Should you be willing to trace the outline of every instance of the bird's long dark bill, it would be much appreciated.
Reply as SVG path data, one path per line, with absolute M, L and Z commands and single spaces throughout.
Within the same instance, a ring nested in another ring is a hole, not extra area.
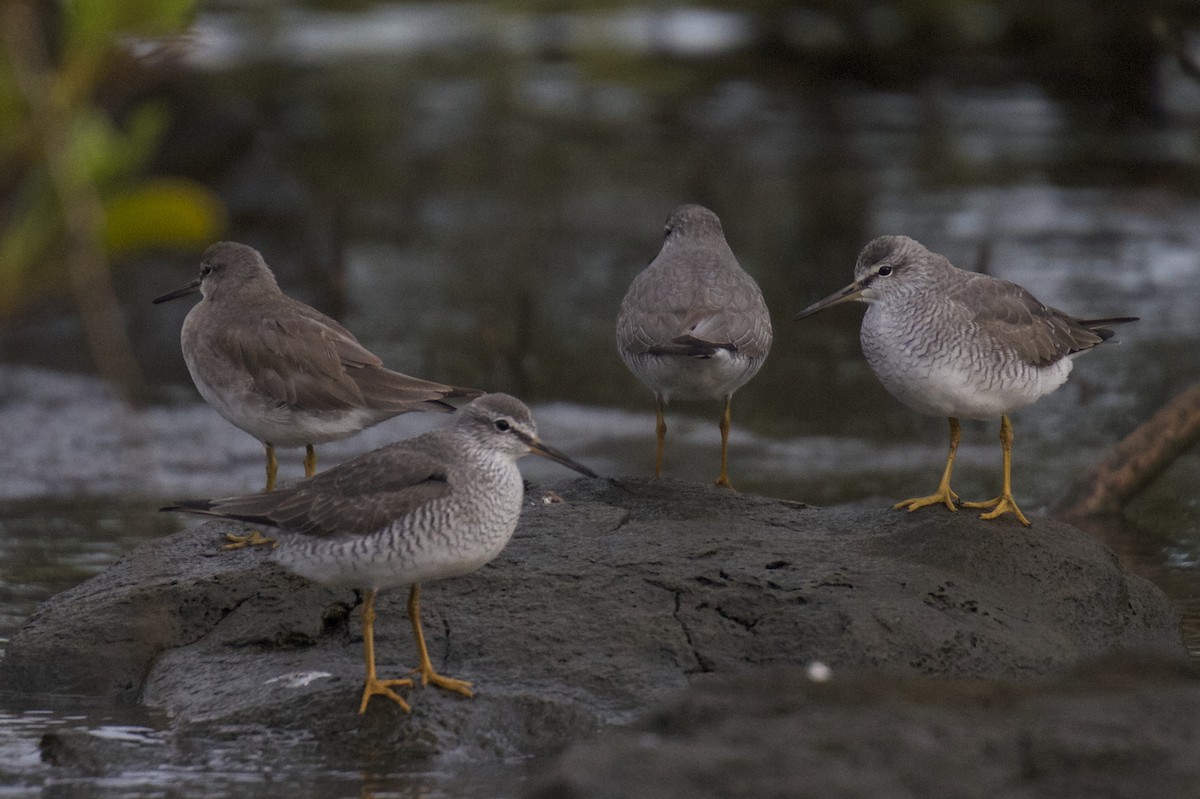
M 529 443 L 532 453 L 545 457 L 561 464 L 586 476 L 594 478 L 599 476 L 590 469 L 578 463 L 562 453 L 538 441 L 533 441 Z
M 168 301 L 184 296 L 198 292 L 200 289 L 201 280 L 198 278 L 185 286 L 162 295 L 152 300 L 152 303 L 156 304 Z
M 835 305 L 850 301 L 859 300 L 865 288 L 856 281 L 837 292 L 811 305 L 795 315 L 793 319 L 801 319 L 812 315 Z

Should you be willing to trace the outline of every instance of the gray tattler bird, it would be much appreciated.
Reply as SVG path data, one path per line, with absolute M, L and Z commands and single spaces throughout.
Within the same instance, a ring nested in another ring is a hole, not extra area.
M 852 284 L 798 313 L 800 319 L 845 301 L 860 301 L 869 304 L 861 326 L 861 346 L 869 364 L 888 392 L 918 413 L 948 417 L 951 443 L 939 487 L 934 494 L 903 500 L 894 506 L 911 510 L 940 503 L 955 512 L 958 496 L 949 486 L 960 437 L 959 418 L 982 419 L 1001 418 L 1000 438 L 1003 452 L 1003 481 L 1000 495 L 990 501 L 961 503 L 964 508 L 990 509 L 980 517 L 989 520 L 1011 512 L 1026 526 L 1030 524 L 1013 499 L 1011 484 L 1012 427 L 1007 415 L 1054 391 L 1066 381 L 1075 357 L 1112 337 L 1111 326 L 1136 321 L 1135 316 L 1084 320 L 1043 304 L 1018 284 L 956 268 L 945 258 L 905 236 L 882 236 L 869 242 L 858 257 Z
M 280 546 L 272 556 L 290 571 L 329 586 L 364 590 L 362 617 L 366 678 L 358 712 L 365 712 L 371 696 L 384 695 L 408 711 L 409 705 L 392 688 L 413 685 L 410 679 L 378 679 L 375 666 L 374 607 L 377 591 L 409 584 L 408 611 L 417 648 L 420 682 L 472 697 L 471 683 L 437 674 L 431 663 L 420 623 L 420 583 L 468 574 L 496 558 L 511 538 L 521 511 L 524 487 L 516 461 L 528 453 L 542 455 L 592 478 L 596 476 L 591 470 L 541 442 L 528 407 L 506 394 L 487 394 L 462 407 L 450 426 L 374 450 L 304 481 L 275 491 L 225 499 L 185 501 L 163 508 L 275 527 L 280 531 Z
M 768 310 L 756 281 L 741 268 L 726 241 L 720 221 L 712 211 L 699 205 L 680 205 L 667 218 L 664 242 L 656 258 L 634 279 L 621 304 L 615 331 L 620 356 L 632 373 L 654 393 L 656 401 L 656 438 L 655 475 L 661 476 L 666 429 L 664 407 L 671 401 L 723 400 L 725 406 L 721 421 L 721 467 L 715 484 L 732 488 L 728 473 L 728 445 L 732 394 L 760 370 L 772 343 L 772 328 Z
M 266 450 L 266 490 L 273 490 L 277 474 L 276 447 L 306 447 L 305 474 L 310 478 L 316 471 L 315 445 L 341 439 L 394 416 L 411 411 L 453 412 L 454 408 L 445 399 L 477 396 L 483 392 L 419 379 L 383 368 L 381 360 L 363 347 L 351 333 L 334 320 L 283 293 L 260 253 L 247 245 L 219 241 L 202 254 L 199 277 L 185 286 L 154 299 L 156 304 L 198 292 L 203 296 L 188 314 L 182 326 L 181 343 L 184 359 L 199 393 L 225 419 L 262 442 Z M 269 541 L 254 534 L 235 542 L 233 547 Z

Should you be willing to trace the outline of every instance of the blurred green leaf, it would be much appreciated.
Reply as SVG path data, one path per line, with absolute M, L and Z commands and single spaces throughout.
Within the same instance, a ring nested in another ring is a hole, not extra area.
M 62 255 L 67 227 L 63 206 L 84 207 L 97 199 L 103 206 L 103 224 L 90 235 L 91 242 L 75 241 L 73 246 L 102 248 L 110 253 L 125 253 L 143 246 L 204 244 L 217 237 L 224 223 L 224 210 L 211 192 L 188 181 L 167 179 L 142 181 L 137 178 L 149 167 L 169 121 L 169 109 L 164 103 L 146 102 L 126 112 L 119 124 L 93 95 L 105 79 L 118 79 L 104 67 L 128 38 L 166 36 L 182 33 L 191 21 L 197 0 L 58 0 L 58 14 L 51 23 L 58 31 L 56 52 L 43 54 L 34 46 L 0 56 L 0 173 L 9 176 L 8 196 L 0 199 L 0 316 L 63 282 Z M 51 175 L 68 176 L 64 185 L 55 185 Z M 43 55 L 52 55 L 54 63 L 43 63 Z M 32 39 L 13 38 L 12 42 L 36 41 Z
M 141 170 L 147 168 L 168 126 L 170 113 L 165 102 L 144 102 L 137 110 L 128 117 L 125 127 L 126 148 L 129 154 L 128 166 Z
M 122 82 L 140 71 L 132 50 L 137 40 L 182 34 L 190 21 L 196 0 L 52 0 L 43 15 L 37 0 L 0 1 L 0 167 L 0 242 L 0 316 L 5 316 L 33 298 L 51 290 L 72 292 L 96 368 L 131 402 L 138 397 L 143 382 L 125 329 L 111 323 L 122 311 L 111 281 L 111 255 L 151 246 L 199 246 L 215 238 L 224 224 L 222 205 L 211 191 L 185 180 L 141 180 L 168 121 L 163 106 L 140 105 L 116 122 L 98 90 Z
M 129 117 L 124 130 L 114 126 L 108 115 L 99 110 L 83 109 L 77 112 L 71 130 L 71 158 L 75 171 L 83 178 L 91 180 L 102 191 L 114 181 L 143 171 L 153 156 L 168 119 L 167 110 L 160 104 L 146 103 Z
M 27 107 L 19 92 L 11 66 L 6 60 L 0 58 L 0 135 L 11 136 L 25 124 L 27 115 Z
M 86 107 L 75 110 L 65 130 L 66 140 L 65 156 L 75 183 L 90 182 L 97 173 L 119 174 L 121 170 L 117 163 L 118 159 L 111 122 L 103 112 Z
M 224 209 L 218 197 L 204 185 L 181 179 L 164 178 L 146 181 L 126 191 L 109 196 L 105 202 L 104 247 L 111 256 L 151 247 L 203 247 L 219 237 L 225 223 Z
M 12 199 L 11 213 L 0 241 L 0 318 L 8 316 L 24 303 L 42 295 L 50 284 L 55 282 L 48 273 L 47 262 L 52 259 L 51 253 L 62 236 L 62 224 L 57 202 L 45 174 L 31 178 Z
M 163 36 L 178 33 L 190 22 L 196 0 L 66 0 L 63 4 L 63 25 L 68 49 L 89 51 L 106 50 L 115 45 L 120 36 Z

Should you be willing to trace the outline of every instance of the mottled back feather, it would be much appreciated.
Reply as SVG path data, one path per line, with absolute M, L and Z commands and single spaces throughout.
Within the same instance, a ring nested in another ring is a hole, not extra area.
M 618 339 L 625 352 L 694 355 L 711 355 L 716 348 L 734 350 L 752 358 L 766 357 L 772 337 L 769 315 L 758 285 L 740 266 L 725 240 L 715 216 L 705 209 L 699 209 L 714 219 L 714 226 L 696 225 L 671 229 L 657 257 L 633 281 L 623 301 L 618 318 Z
M 1063 358 L 1092 348 L 1114 335 L 1103 326 L 1133 321 L 1130 317 L 1087 322 L 1040 302 L 1028 291 L 1017 284 L 975 273 L 962 273 L 968 276 L 948 292 L 947 299 L 969 310 L 975 323 L 984 334 L 1005 344 L 1022 360 L 1034 366 L 1047 366 Z
M 179 503 L 170 509 L 276 527 L 285 531 L 319 537 L 370 533 L 381 529 L 399 517 L 404 516 L 433 500 L 447 496 L 453 491 L 443 462 L 406 442 L 399 442 L 373 451 L 299 483 L 273 491 L 232 498 Z

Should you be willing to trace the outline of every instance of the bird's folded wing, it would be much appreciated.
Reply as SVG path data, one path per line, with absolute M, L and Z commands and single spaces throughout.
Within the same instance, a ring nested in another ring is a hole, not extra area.
M 307 411 L 343 410 L 361 404 L 362 396 L 356 384 L 350 378 L 339 354 L 339 344 L 323 327 L 299 316 L 284 318 L 265 318 L 251 324 L 232 326 L 218 332 L 215 346 L 235 369 L 252 383 L 255 391 L 279 405 Z
M 638 330 L 634 340 L 640 344 L 643 351 L 653 354 L 707 357 L 722 349 L 738 352 L 753 357 L 764 356 L 770 345 L 771 335 L 769 323 L 719 309 L 694 309 L 686 314 L 659 314 Z
M 213 501 L 201 512 L 211 515 L 270 525 L 286 531 L 319 537 L 348 533 L 368 533 L 381 529 L 397 518 L 407 515 L 433 500 L 448 496 L 452 490 L 446 470 L 441 462 L 401 442 L 371 452 L 288 488 L 241 497 Z
M 1071 354 L 1091 348 L 1102 342 L 1105 338 L 1065 312 L 1043 304 L 1021 286 L 1001 280 L 975 280 L 967 283 L 951 297 L 972 311 L 974 324 L 994 341 L 1012 349 L 1021 359 L 1035 366 L 1047 366 Z
M 772 333 L 769 315 L 760 290 L 751 277 L 736 267 L 732 253 L 691 252 L 689 260 L 665 264 L 659 269 L 650 268 L 637 276 L 618 317 L 619 337 L 628 351 L 660 354 L 709 355 L 719 349 L 733 350 L 750 357 L 764 357 L 770 348 Z M 735 268 L 728 270 L 727 258 Z
M 352 405 L 365 406 L 376 410 L 411 411 L 419 404 L 423 410 L 452 411 L 454 407 L 439 400 L 447 398 L 479 396 L 481 391 L 437 383 L 383 368 L 381 359 L 362 346 L 352 334 L 338 323 L 309 307 L 296 302 L 297 315 L 289 323 L 298 334 L 297 338 L 305 338 L 319 343 L 320 357 L 310 365 L 311 369 L 298 371 L 293 387 L 294 393 L 307 398 L 310 404 L 302 407 L 334 410 Z
M 669 342 L 651 345 L 645 351 L 653 355 L 674 355 L 688 357 L 710 357 L 722 349 L 732 349 L 732 347 L 704 341 L 688 335 L 680 336 Z
M 352 367 L 348 367 L 348 373 L 362 395 L 366 406 L 380 410 L 389 410 L 397 413 L 416 410 L 451 412 L 455 406 L 440 400 L 445 398 L 471 396 L 478 396 L 481 392 L 471 389 L 464 389 L 409 376 L 380 367 Z
M 769 316 L 760 298 L 760 307 L 743 307 L 746 303 L 731 304 L 727 306 L 703 308 L 695 311 L 684 321 L 687 331 L 683 337 L 708 343 L 715 347 L 736 351 L 748 357 L 765 357 L 770 347 L 772 334 Z

